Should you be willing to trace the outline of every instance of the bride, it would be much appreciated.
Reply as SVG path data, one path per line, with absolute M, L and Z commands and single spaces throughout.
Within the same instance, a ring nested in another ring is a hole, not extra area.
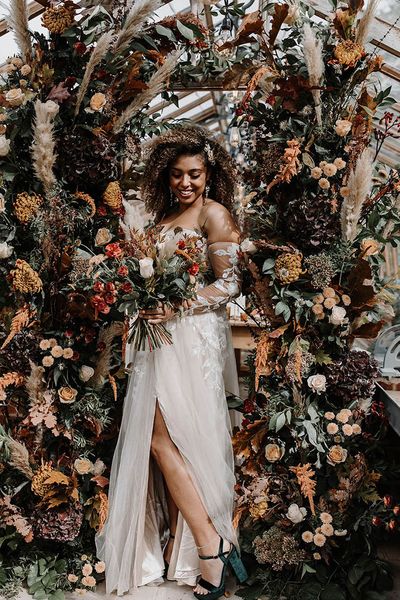
M 111 467 L 108 518 L 103 528 L 96 536 L 97 556 L 106 563 L 106 593 L 116 590 L 119 596 L 142 585 L 163 583 L 163 576 L 180 584 L 193 585 L 196 598 L 212 600 L 224 594 L 226 573 L 229 566 L 243 583 L 247 576 L 240 554 L 237 535 L 232 523 L 235 479 L 230 420 L 225 393 L 237 393 L 237 377 L 225 303 L 239 294 L 240 276 L 238 268 L 239 232 L 231 214 L 235 173 L 230 155 L 199 127 L 185 125 L 175 127 L 152 142 L 143 177 L 142 194 L 147 210 L 155 214 L 155 223 L 160 229 L 160 244 L 175 241 L 186 234 L 197 234 L 206 251 L 214 277 L 199 287 L 196 298 L 176 311 L 162 304 L 153 310 L 141 311 L 140 317 L 152 323 L 164 323 L 172 335 L 173 343 L 150 352 L 127 349 L 127 360 L 131 371 L 119 435 Z

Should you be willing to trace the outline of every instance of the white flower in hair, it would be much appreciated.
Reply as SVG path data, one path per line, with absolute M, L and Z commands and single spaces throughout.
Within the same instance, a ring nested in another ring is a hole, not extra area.
M 205 143 L 204 150 L 211 165 L 214 165 L 215 163 L 214 153 L 209 142 L 208 141 Z

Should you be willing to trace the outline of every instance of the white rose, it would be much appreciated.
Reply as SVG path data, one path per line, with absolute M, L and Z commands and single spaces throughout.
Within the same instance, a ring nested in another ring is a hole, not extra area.
M 303 507 L 299 508 L 299 506 L 298 505 L 294 503 L 289 506 L 288 511 L 286 514 L 287 518 L 294 523 L 298 523 L 302 522 L 307 514 L 307 510 Z
M 5 156 L 9 153 L 10 145 L 10 140 L 9 140 L 4 136 L 6 135 L 0 135 L 0 157 Z
M 59 105 L 55 102 L 51 100 L 47 100 L 45 103 L 45 108 L 47 113 L 50 117 L 54 117 L 58 114 L 59 110 Z
M 336 325 L 341 325 L 343 324 L 347 314 L 345 308 L 339 306 L 335 306 L 332 308 L 332 312 L 329 318 L 331 324 Z
M 86 382 L 92 377 L 94 373 L 94 369 L 91 367 L 86 365 L 82 365 L 79 372 L 79 378 L 84 382 Z
M 140 274 L 142 277 L 146 279 L 152 277 L 152 276 L 154 272 L 153 263 L 153 259 L 149 258 L 150 257 L 146 257 L 144 258 L 139 260 L 139 264 Z
M 242 251 L 246 253 L 251 254 L 256 253 L 257 249 L 256 245 L 248 238 L 246 238 L 246 239 L 242 241 L 240 247 Z
M 9 257 L 13 253 L 14 249 L 13 247 L 8 245 L 7 242 L 4 242 L 0 243 L 0 259 L 4 259 Z
M 309 377 L 308 377 L 307 381 L 308 385 L 312 390 L 318 394 L 322 392 L 326 391 L 326 378 L 324 375 L 320 374 L 316 374 Z
M 96 460 L 93 466 L 92 471 L 93 475 L 101 475 L 104 471 L 106 467 L 105 463 L 100 459 L 96 459 Z
M 19 88 L 12 88 L 5 94 L 5 98 L 8 103 L 12 106 L 15 107 L 19 106 L 23 103 L 24 99 L 24 95 L 23 91 Z
M 99 246 L 107 244 L 111 241 L 112 237 L 112 235 L 109 229 L 107 228 L 100 228 L 97 232 L 95 239 L 95 243 L 98 247 Z

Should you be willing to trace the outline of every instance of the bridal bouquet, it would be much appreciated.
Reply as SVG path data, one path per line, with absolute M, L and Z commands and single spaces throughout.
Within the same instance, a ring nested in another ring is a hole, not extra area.
M 90 303 L 94 310 L 96 319 L 99 315 L 110 313 L 112 306 L 132 319 L 129 331 L 128 340 L 136 350 L 155 349 L 164 344 L 172 344 L 172 336 L 163 323 L 152 324 L 139 317 L 139 310 L 156 308 L 160 301 L 170 307 L 179 308 L 184 300 L 194 298 L 199 276 L 207 270 L 207 263 L 200 237 L 195 234 L 184 234 L 182 230 L 176 228 L 174 237 L 162 237 L 159 228 L 150 228 L 144 231 L 130 230 L 126 239 L 107 244 L 104 249 L 106 253 L 97 261 L 93 256 L 99 267 L 92 273 L 89 289 Z

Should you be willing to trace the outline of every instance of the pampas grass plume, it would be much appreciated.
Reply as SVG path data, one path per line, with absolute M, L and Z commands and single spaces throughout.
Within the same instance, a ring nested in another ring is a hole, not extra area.
M 127 15 L 123 26 L 120 31 L 114 47 L 114 51 L 120 53 L 125 51 L 133 39 L 137 36 L 146 20 L 150 16 L 163 4 L 161 0 L 137 0 L 130 9 Z
M 343 239 L 350 242 L 354 240 L 357 234 L 358 224 L 361 215 L 362 207 L 370 192 L 372 184 L 373 166 L 372 154 L 367 147 L 360 155 L 357 160 L 354 170 L 350 173 L 347 184 L 349 191 L 349 195 L 344 199 L 341 210 L 341 226 Z
M 303 47 L 304 57 L 308 71 L 310 86 L 320 86 L 324 71 L 324 64 L 322 54 L 322 46 L 321 41 L 317 39 L 314 32 L 307 22 L 304 26 Z M 319 125 L 322 125 L 321 100 L 321 91 L 316 89 L 312 91 L 315 106 L 317 121 Z
M 31 37 L 29 32 L 28 23 L 28 19 L 27 0 L 11 0 L 8 6 L 1 1 L 0 5 L 2 8 L 8 10 L 4 16 L 8 26 L 13 31 L 14 37 L 20 52 L 26 61 L 30 62 L 32 51 Z
M 32 153 L 34 170 L 37 177 L 43 184 L 45 191 L 49 192 L 54 185 L 56 181 L 53 170 L 56 159 L 55 148 L 55 141 L 53 135 L 53 119 L 58 111 L 58 107 L 56 103 L 52 101 L 48 101 L 43 103 L 38 99 L 35 103 L 35 115 L 34 132 L 32 148 Z

